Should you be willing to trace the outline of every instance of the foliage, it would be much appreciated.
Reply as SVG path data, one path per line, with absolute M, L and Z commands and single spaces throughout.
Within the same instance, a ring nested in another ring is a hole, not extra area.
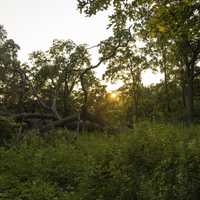
M 13 138 L 16 134 L 17 129 L 18 125 L 17 124 L 13 119 L 6 117 L 0 117 L 0 145 L 5 145 L 13 139 Z
M 144 122 L 136 127 L 135 131 L 131 131 L 119 135 L 111 136 L 102 133 L 86 134 L 82 135 L 76 140 L 73 139 L 73 133 L 64 130 L 54 134 L 45 139 L 38 136 L 34 132 L 28 135 L 23 142 L 15 147 L 7 148 L 0 148 L 0 196 L 1 200 L 20 199 L 90 199 L 121 199 L 159 199 L 163 200 L 172 199 L 198 199 L 199 192 L 200 168 L 200 161 L 199 157 L 200 149 L 199 126 L 194 126 L 190 128 L 185 128 L 181 125 L 176 126 L 160 124 L 151 124 Z
M 185 0 L 181 1 L 171 0 L 161 1 L 149 0 L 145 1 L 141 0 L 126 1 L 112 0 L 78 0 L 78 8 L 88 16 L 96 15 L 99 11 L 110 9 L 109 22 L 110 22 L 109 27 L 112 27 L 114 36 L 121 32 L 120 31 L 130 27 L 130 37 L 144 42 L 144 46 L 143 51 L 154 61 L 148 63 L 156 66 L 150 68 L 159 68 L 165 75 L 166 99 L 168 108 L 169 108 L 168 87 L 167 87 L 170 76 L 172 74 L 176 71 L 174 79 L 178 82 L 181 83 L 184 106 L 186 116 L 188 123 L 192 122 L 194 115 L 194 100 L 195 96 L 193 92 L 193 86 L 195 79 L 198 79 L 200 70 L 199 66 L 200 56 L 200 44 L 199 29 L 200 11 L 199 13 L 200 4 L 198 0 Z M 155 64 L 155 60 L 160 61 Z

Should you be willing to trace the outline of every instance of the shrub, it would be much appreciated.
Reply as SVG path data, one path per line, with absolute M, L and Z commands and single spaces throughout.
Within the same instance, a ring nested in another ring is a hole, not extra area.
M 0 145 L 3 145 L 10 141 L 15 134 L 17 125 L 11 118 L 0 116 Z
M 134 199 L 145 200 L 166 200 L 170 199 L 185 200 L 195 200 L 199 199 L 200 183 L 200 138 L 199 134 L 200 127 L 185 128 L 180 126 L 162 125 L 164 124 L 152 125 L 147 123 L 143 123 L 134 130 L 120 135 L 112 136 L 96 134 L 85 134 L 81 136 L 76 140 L 71 140 L 72 136 L 63 136 L 66 134 L 71 134 L 67 130 L 59 131 L 59 136 L 53 135 L 52 137 L 42 138 L 34 134 L 17 146 L 9 148 L 0 148 L 0 200 L 20 199 L 35 200 L 45 199 L 96 200 L 130 200 Z

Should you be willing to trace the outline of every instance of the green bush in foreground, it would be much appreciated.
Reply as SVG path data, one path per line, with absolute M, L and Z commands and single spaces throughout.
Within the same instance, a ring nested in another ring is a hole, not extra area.
M 35 135 L 29 136 L 20 145 L 10 148 L 0 148 L 0 200 L 63 200 L 67 199 L 72 200 L 160 200 L 168 200 L 172 199 L 183 200 L 198 200 L 200 196 L 200 128 L 197 126 L 190 128 L 177 127 L 168 125 L 157 125 L 143 124 L 132 131 L 116 136 L 112 136 L 97 134 L 92 135 L 86 134 L 81 136 L 75 142 L 70 135 L 72 134 L 65 130 L 58 133 L 58 136 L 54 136 L 43 139 Z
M 13 119 L 6 117 L 4 117 L 0 116 L 0 145 L 4 145 L 8 143 L 12 138 L 15 134 L 17 125 L 14 121 Z

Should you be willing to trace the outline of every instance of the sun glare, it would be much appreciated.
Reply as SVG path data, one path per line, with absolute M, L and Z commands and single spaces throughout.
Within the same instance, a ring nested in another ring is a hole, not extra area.
M 111 91 L 110 96 L 112 99 L 116 99 L 118 96 L 116 92 L 112 92 Z

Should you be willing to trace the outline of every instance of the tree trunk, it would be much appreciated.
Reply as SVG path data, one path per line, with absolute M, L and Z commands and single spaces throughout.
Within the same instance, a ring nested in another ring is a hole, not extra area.
M 45 126 L 41 128 L 40 129 L 41 132 L 46 132 L 52 129 L 59 127 L 63 127 L 69 123 L 71 122 L 75 122 L 77 121 L 77 117 L 78 115 L 76 114 L 74 114 L 65 118 L 60 119 L 56 121 L 54 121 Z
M 138 91 L 138 87 L 136 92 L 135 90 L 134 98 L 135 104 L 134 108 L 135 106 L 135 113 L 134 111 L 135 115 L 135 123 L 139 122 L 138 121 L 139 116 L 137 115 L 139 115 L 138 110 L 139 99 L 138 101 L 139 96 Z
M 189 68 L 188 66 L 186 72 L 186 76 L 185 93 L 185 97 L 186 113 L 186 119 L 188 124 L 191 124 L 193 120 L 193 75 L 189 69 Z
M 162 65 L 164 73 L 164 78 L 165 94 L 166 103 L 165 107 L 165 111 L 167 114 L 167 115 L 171 112 L 170 105 L 169 93 L 168 86 L 168 81 L 169 79 L 167 70 L 166 57 L 165 52 L 163 52 L 163 61 Z
M 184 108 L 186 108 L 186 102 L 185 95 L 186 97 L 185 92 L 186 91 L 185 87 L 186 89 L 185 84 L 185 80 L 183 80 L 181 85 L 182 89 L 182 103 Z
M 133 127 L 134 129 L 134 112 L 133 103 L 129 108 L 128 106 L 127 113 L 127 127 L 132 129 Z

